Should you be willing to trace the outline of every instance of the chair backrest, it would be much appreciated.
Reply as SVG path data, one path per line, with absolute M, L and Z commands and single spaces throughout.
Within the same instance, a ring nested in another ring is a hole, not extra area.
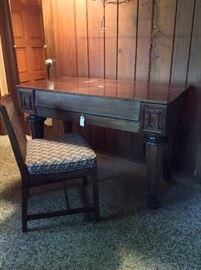
M 0 111 L 10 140 L 15 157 L 18 165 L 21 172 L 22 173 L 24 174 L 26 166 L 25 164 L 26 152 L 27 140 L 22 127 L 19 116 L 16 109 L 11 96 L 10 94 L 3 96 L 0 100 Z

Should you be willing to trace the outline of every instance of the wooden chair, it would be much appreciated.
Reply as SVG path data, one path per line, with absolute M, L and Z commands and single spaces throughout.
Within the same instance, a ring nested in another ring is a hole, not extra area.
M 2 115 L 14 153 L 21 174 L 22 182 L 22 231 L 27 232 L 27 222 L 30 220 L 46 218 L 71 214 L 86 212 L 93 212 L 94 214 L 95 220 L 99 220 L 99 204 L 98 193 L 97 176 L 96 155 L 89 145 L 79 133 L 71 133 L 58 137 L 47 139 L 37 139 L 27 140 L 22 128 L 19 117 L 10 95 L 6 95 L 0 99 L 0 111 Z M 46 184 L 58 181 L 63 181 L 64 184 L 67 179 L 79 178 L 81 177 L 86 181 L 86 176 L 90 176 L 92 180 L 93 192 L 93 205 L 81 208 L 71 209 L 69 207 L 66 189 L 65 190 L 67 210 L 65 210 L 32 214 L 28 214 L 28 199 L 29 189 L 34 186 L 42 184 Z

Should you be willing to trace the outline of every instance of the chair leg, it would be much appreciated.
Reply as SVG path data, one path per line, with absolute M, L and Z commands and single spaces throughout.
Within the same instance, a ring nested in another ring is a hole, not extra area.
M 65 181 L 66 180 L 62 179 L 63 186 L 65 199 L 66 205 L 67 210 L 70 210 L 70 207 L 69 200 L 66 188 Z
M 94 214 L 95 220 L 98 221 L 100 220 L 99 205 L 99 197 L 97 176 L 97 169 L 95 168 L 96 169 L 92 169 L 90 174 L 92 179 L 93 196 L 93 200 Z
M 22 232 L 26 232 L 27 230 L 27 209 L 28 193 L 28 188 L 25 182 L 24 184 L 23 182 L 27 181 L 22 180 L 22 228 Z
M 82 177 L 83 185 L 84 186 L 88 185 L 88 181 L 87 176 L 84 176 Z

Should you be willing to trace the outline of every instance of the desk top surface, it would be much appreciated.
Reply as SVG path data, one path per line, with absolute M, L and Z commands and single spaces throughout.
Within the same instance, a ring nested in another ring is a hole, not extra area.
M 58 92 L 93 96 L 97 96 L 126 99 L 131 99 L 150 102 L 155 103 L 168 103 L 174 100 L 182 93 L 187 89 L 182 85 L 176 84 L 170 87 L 165 83 L 151 83 L 140 81 L 118 80 L 114 80 L 91 78 L 63 77 L 62 77 L 55 80 L 43 80 L 32 82 L 24 83 L 17 86 L 19 87 Z

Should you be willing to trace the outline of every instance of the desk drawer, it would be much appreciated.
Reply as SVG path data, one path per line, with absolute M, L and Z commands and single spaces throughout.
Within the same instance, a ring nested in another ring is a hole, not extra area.
M 91 125 L 109 128 L 121 130 L 131 132 L 139 133 L 140 131 L 140 122 L 138 121 L 134 121 L 128 120 L 109 117 L 93 115 L 84 113 L 85 123 L 85 125 Z M 72 112 L 61 110 L 56 110 L 48 108 L 43 109 L 45 108 L 38 107 L 37 110 L 37 114 L 41 116 L 48 117 L 50 117 L 62 120 L 66 120 L 79 123 L 81 114 L 78 112 Z
M 65 111 L 83 113 L 93 115 L 109 117 L 120 119 L 128 120 L 137 121 L 139 120 L 140 110 L 140 102 L 133 100 L 127 100 L 118 98 L 104 97 L 91 96 L 85 95 L 80 95 L 64 93 L 56 93 L 44 91 L 36 91 L 35 101 L 36 107 L 43 107 L 52 109 L 57 110 L 61 110 Z

